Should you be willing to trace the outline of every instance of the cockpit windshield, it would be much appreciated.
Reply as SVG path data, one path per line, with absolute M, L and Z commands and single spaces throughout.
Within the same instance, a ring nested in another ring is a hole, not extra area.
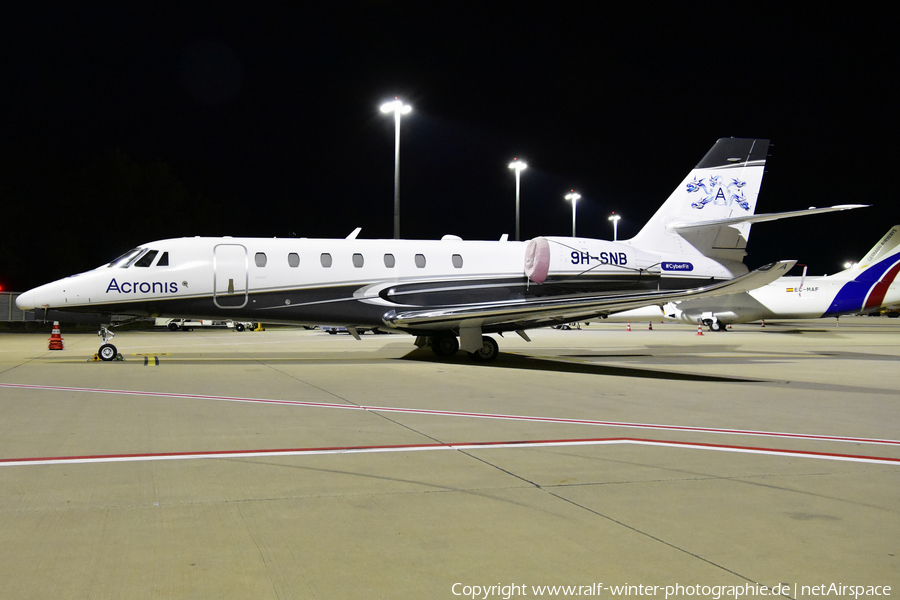
M 156 250 L 150 250 L 142 255 L 138 261 L 134 263 L 134 267 L 148 267 L 152 264 L 154 259 L 159 252 Z
M 128 268 L 140 254 L 144 252 L 144 248 L 135 248 L 124 254 L 108 264 L 107 267 L 112 268 L 116 267 L 123 268 Z
M 169 266 L 169 260 L 168 251 L 165 251 L 160 254 L 159 250 L 148 249 L 144 248 L 135 248 L 124 254 L 113 261 L 99 268 L 108 268 L 149 267 L 153 266 L 160 267 Z

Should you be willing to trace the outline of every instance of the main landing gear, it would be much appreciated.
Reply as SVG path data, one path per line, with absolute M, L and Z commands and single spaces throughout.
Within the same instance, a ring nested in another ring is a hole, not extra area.
M 459 341 L 457 337 L 453 335 L 448 335 L 444 336 L 436 336 L 432 338 L 431 347 L 435 355 L 442 357 L 447 357 L 455 355 L 459 350 Z
M 435 355 L 442 357 L 448 357 L 456 355 L 460 348 L 459 339 L 454 335 L 431 336 L 429 344 Z M 488 336 L 482 336 L 482 346 L 473 352 L 468 352 L 470 359 L 476 362 L 490 362 L 496 359 L 499 353 L 499 345 L 494 339 Z
M 493 338 L 486 336 L 482 336 L 483 347 L 473 352 L 469 352 L 470 359 L 476 362 L 490 362 L 496 359 L 499 353 L 499 345 Z
M 702 319 L 702 323 L 708 327 L 709 331 L 714 332 L 724 332 L 728 330 L 717 318 L 713 317 L 709 318 Z

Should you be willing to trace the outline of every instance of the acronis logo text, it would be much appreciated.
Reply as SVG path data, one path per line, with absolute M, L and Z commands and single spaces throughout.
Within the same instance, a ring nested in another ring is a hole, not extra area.
M 177 293 L 178 287 L 177 282 L 160 282 L 156 281 L 152 282 L 127 282 L 118 283 L 114 277 L 110 282 L 105 293 L 115 292 L 127 294 L 148 294 L 152 293 L 156 294 L 173 293 Z

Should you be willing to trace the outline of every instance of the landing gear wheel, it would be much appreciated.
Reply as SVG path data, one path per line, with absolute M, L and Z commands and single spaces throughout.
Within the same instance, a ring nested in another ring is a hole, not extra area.
M 483 344 L 482 348 L 474 352 L 468 353 L 471 359 L 476 362 L 490 362 L 496 359 L 499 353 L 499 344 L 492 338 L 487 336 L 483 336 L 482 339 Z
M 99 349 L 98 354 L 102 361 L 112 361 L 116 358 L 117 354 L 117 350 L 115 346 L 107 343 L 102 345 Z
M 453 336 L 441 336 L 434 338 L 431 344 L 431 348 L 435 355 L 443 357 L 447 357 L 455 355 L 459 349 L 459 342 L 457 337 Z
M 711 319 L 705 319 L 701 322 L 712 332 L 716 332 L 722 330 L 721 324 L 717 320 Z

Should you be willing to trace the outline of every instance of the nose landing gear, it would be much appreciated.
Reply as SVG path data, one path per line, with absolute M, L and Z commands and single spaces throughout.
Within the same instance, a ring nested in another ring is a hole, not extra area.
M 105 326 L 102 326 L 98 334 L 101 337 L 102 343 L 98 351 L 99 358 L 103 361 L 114 361 L 118 356 L 117 347 L 107 341 L 111 339 L 116 335 Z

